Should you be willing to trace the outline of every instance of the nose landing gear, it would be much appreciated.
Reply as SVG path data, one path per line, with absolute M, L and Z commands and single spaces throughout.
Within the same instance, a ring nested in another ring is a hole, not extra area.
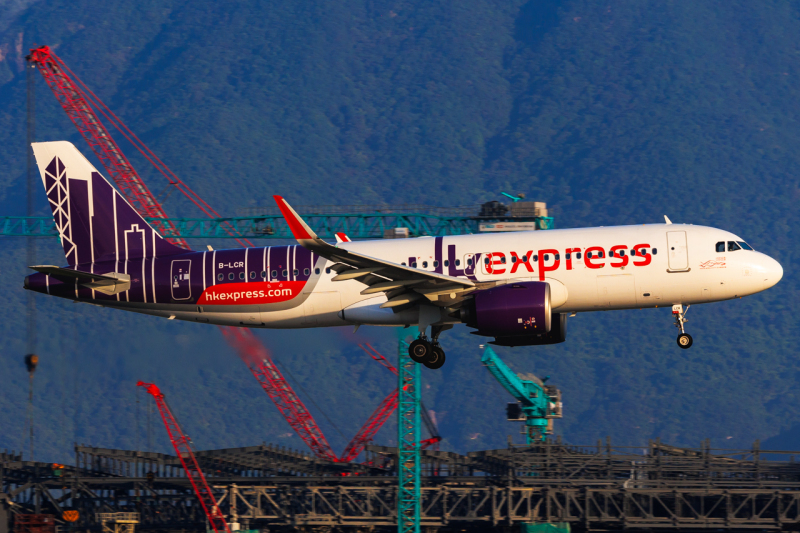
M 680 348 L 687 349 L 691 347 L 693 343 L 693 340 L 691 336 L 685 332 L 684 324 L 688 321 L 684 316 L 690 307 L 688 304 L 684 311 L 682 304 L 677 304 L 673 306 L 672 311 L 675 321 L 675 326 L 679 328 L 681 333 L 677 338 L 677 343 Z

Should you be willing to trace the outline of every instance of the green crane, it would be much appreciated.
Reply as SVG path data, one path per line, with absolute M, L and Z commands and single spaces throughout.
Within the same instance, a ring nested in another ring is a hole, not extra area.
M 546 436 L 552 433 L 552 420 L 562 416 L 561 392 L 555 387 L 544 384 L 547 379 L 542 380 L 532 375 L 523 375 L 519 376 L 513 372 L 491 348 L 487 346 L 484 351 L 481 361 L 487 369 L 497 380 L 517 401 L 508 405 L 507 412 L 508 420 L 524 420 L 526 427 L 526 444 L 531 445 L 546 441 Z
M 420 378 L 420 365 L 411 360 L 408 354 L 408 344 L 401 338 L 399 342 L 398 381 L 398 479 L 399 486 L 397 507 L 398 519 L 398 533 L 420 533 L 420 500 L 421 496 L 420 479 L 421 468 L 420 461 L 420 407 L 421 401 Z

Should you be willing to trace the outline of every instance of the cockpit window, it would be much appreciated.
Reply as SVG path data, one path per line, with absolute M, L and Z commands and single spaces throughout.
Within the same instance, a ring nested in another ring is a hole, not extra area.
M 723 241 L 724 242 L 720 242 L 716 243 L 716 252 L 720 253 L 724 253 L 725 251 L 725 247 L 726 243 Z
M 754 251 L 754 250 L 750 245 L 743 241 L 737 241 L 737 244 L 742 248 L 745 250 Z
M 736 251 L 741 249 L 741 248 L 736 242 L 732 241 L 728 241 L 727 245 L 727 249 L 729 253 L 730 252 Z

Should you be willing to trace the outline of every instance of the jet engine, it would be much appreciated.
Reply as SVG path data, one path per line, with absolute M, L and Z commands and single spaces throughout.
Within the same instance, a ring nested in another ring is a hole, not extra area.
M 506 346 L 517 346 L 563 343 L 566 337 L 566 313 L 553 313 L 551 309 L 550 285 L 546 282 L 515 282 L 478 292 L 459 309 L 459 319 L 468 326 L 478 329 L 472 334 L 495 337 L 491 344 Z

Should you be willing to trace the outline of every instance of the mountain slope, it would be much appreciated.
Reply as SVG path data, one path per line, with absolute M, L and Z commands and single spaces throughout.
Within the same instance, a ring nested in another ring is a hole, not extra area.
M 583 314 L 571 319 L 567 344 L 501 351 L 515 370 L 546 374 L 565 391 L 565 418 L 558 426 L 568 440 L 587 444 L 609 433 L 615 441 L 637 444 L 655 436 L 682 445 L 705 439 L 737 447 L 800 425 L 797 396 L 800 288 L 793 266 L 800 244 L 791 230 L 798 225 L 798 96 L 800 12 L 790 1 L 684 3 L 624 0 L 610 4 L 580 0 L 452 3 L 441 1 L 215 3 L 208 0 L 96 4 L 58 1 L 25 5 L 0 33 L 0 161 L 0 213 L 21 214 L 24 207 L 24 80 L 15 43 L 47 43 L 183 178 L 224 215 L 246 206 L 263 205 L 277 192 L 296 204 L 415 203 L 459 205 L 495 199 L 502 190 L 549 202 L 559 227 L 661 222 L 664 213 L 674 221 L 711 225 L 733 231 L 784 264 L 785 278 L 772 290 L 746 299 L 692 308 L 688 318 L 695 345 L 687 353 L 676 348 L 669 310 Z M 39 298 L 42 364 L 37 376 L 37 412 L 44 454 L 70 454 L 66 443 L 76 438 L 101 446 L 133 446 L 144 441 L 142 413 L 136 419 L 134 381 L 148 378 L 163 386 L 200 447 L 244 445 L 258 441 L 297 442 L 213 328 L 173 323 Z M 342 432 L 318 415 L 338 450 L 395 383 L 362 354 L 344 331 L 327 330 L 304 336 L 291 331 L 258 333 Z M 476 338 L 461 328 L 444 336 L 449 362 L 442 372 L 425 372 L 427 405 L 436 411 L 450 450 L 503 445 L 516 428 L 502 419 L 506 395 L 480 365 Z M 0 330 L 0 400 L 5 418 L 0 447 L 19 448 L 27 378 L 22 367 L 24 244 L 19 238 L 0 240 L 0 289 L 7 298 Z M 37 138 L 70 140 L 89 152 L 41 80 L 37 82 Z M 155 192 L 166 186 L 125 144 L 121 145 Z M 388 355 L 395 351 L 394 332 L 361 328 Z M 171 194 L 165 208 L 173 215 L 195 215 L 188 203 Z M 39 241 L 39 260 L 61 262 L 56 242 Z M 387 427 L 378 438 L 390 443 L 393 429 Z M 359 384 L 343 392 L 341 382 Z

